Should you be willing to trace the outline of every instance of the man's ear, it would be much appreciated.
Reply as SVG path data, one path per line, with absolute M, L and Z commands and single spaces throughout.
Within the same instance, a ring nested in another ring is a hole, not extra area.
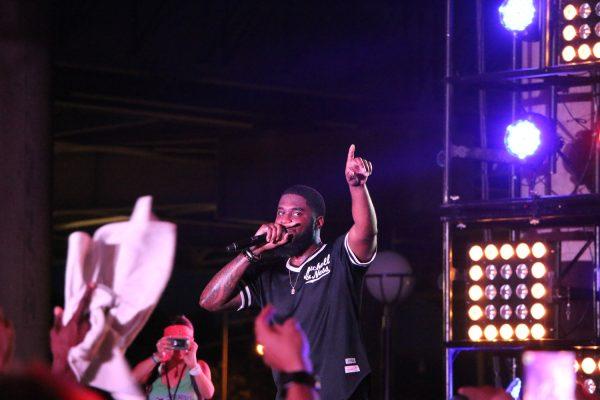
M 320 229 L 323 227 L 324 223 L 324 216 L 319 216 L 315 218 L 314 227 L 318 229 Z

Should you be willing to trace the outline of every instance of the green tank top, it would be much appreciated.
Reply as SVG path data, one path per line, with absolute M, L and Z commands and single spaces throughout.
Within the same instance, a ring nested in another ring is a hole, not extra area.
M 192 381 L 193 377 L 189 375 L 187 367 L 182 377 L 176 395 L 171 399 L 176 400 L 201 400 L 195 392 Z M 147 400 L 170 400 L 167 385 L 163 384 L 160 376 L 152 383 L 152 387 Z M 171 395 L 173 396 L 177 382 L 171 382 Z

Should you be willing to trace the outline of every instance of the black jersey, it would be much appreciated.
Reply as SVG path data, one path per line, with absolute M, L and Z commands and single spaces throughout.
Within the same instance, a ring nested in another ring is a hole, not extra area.
M 324 244 L 298 268 L 283 260 L 272 264 L 258 265 L 246 274 L 240 284 L 241 309 L 252 306 L 262 307 L 269 303 L 274 305 L 277 311 L 275 318 L 276 322 L 281 322 L 290 317 L 294 317 L 299 323 L 306 334 L 311 348 L 310 356 L 316 373 L 321 379 L 321 398 L 325 400 L 346 400 L 370 371 L 364 346 L 362 342 L 358 317 L 362 281 L 368 266 L 372 261 L 361 263 L 352 252 L 348 245 L 348 235 L 337 238 L 333 245 Z M 278 373 L 273 372 L 278 391 L 278 400 L 282 392 Z

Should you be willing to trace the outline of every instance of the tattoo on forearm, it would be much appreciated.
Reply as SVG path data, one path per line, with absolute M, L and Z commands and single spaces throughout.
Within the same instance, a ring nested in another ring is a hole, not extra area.
M 221 306 L 229 299 L 242 276 L 245 270 L 239 261 L 234 259 L 214 276 L 204 290 L 202 297 L 205 304 L 210 305 L 217 305 Z

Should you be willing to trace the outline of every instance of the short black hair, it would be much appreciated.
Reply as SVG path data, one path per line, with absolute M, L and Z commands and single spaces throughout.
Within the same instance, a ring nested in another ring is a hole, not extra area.
M 193 325 L 189 319 L 184 315 L 178 315 L 176 316 L 171 318 L 168 325 L 184 325 L 192 329 L 194 329 Z
M 283 192 L 281 196 L 288 194 L 298 195 L 304 198 L 311 209 L 317 216 L 325 216 L 326 209 L 325 205 L 325 201 L 323 197 L 320 192 L 313 188 L 305 185 L 295 185 L 288 188 Z

